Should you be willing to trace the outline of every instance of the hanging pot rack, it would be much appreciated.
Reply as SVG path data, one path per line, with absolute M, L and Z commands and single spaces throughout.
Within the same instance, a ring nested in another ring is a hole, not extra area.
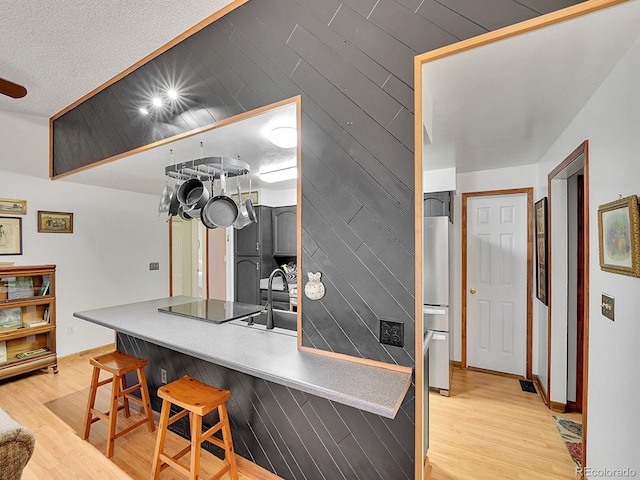
M 249 174 L 250 168 L 247 163 L 235 158 L 229 157 L 205 157 L 176 164 L 169 165 L 165 167 L 165 174 L 170 177 L 179 180 L 187 180 L 193 178 L 197 178 L 200 180 L 210 180 L 219 179 L 222 171 L 227 178 Z

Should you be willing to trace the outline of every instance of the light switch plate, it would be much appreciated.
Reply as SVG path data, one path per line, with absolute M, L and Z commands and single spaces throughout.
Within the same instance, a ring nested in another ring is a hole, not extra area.
M 149 265 L 149 270 L 159 270 L 159 262 L 151 262 Z
M 611 320 L 614 321 L 615 305 L 615 298 L 612 296 L 602 292 L 602 296 L 601 307 L 602 315 Z

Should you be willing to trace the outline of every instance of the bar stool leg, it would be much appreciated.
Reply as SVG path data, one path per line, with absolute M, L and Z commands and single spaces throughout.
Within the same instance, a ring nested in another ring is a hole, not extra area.
M 190 466 L 190 476 L 191 480 L 197 480 L 200 469 L 200 463 L 202 427 L 202 416 L 189 412 L 190 422 L 191 449 Z
M 123 396 L 123 402 L 125 414 L 125 417 L 128 418 L 130 417 L 130 413 L 129 402 L 128 398 L 125 396 Z M 127 389 L 126 375 L 122 375 L 121 377 L 120 375 L 120 383 L 121 381 L 120 391 L 123 391 Z
M 108 433 L 106 451 L 107 458 L 112 458 L 114 451 L 116 424 L 119 402 L 120 390 L 121 382 L 117 378 L 113 378 L 112 385 L 112 391 L 110 409 L 108 427 Z
M 160 456 L 160 454 L 164 451 L 164 447 L 167 431 L 167 429 L 170 411 L 170 403 L 165 400 L 162 404 L 157 437 L 154 458 L 154 463 L 152 469 L 151 476 L 153 480 L 158 480 L 160 475 L 162 462 Z
M 91 385 L 87 405 L 87 409 L 85 419 L 85 425 L 83 437 L 83 440 L 87 440 L 89 436 L 93 418 L 92 409 L 94 408 L 98 385 L 100 371 L 101 370 L 94 366 L 93 371 Z
M 229 475 L 232 480 L 238 480 L 238 475 L 235 454 L 233 449 L 233 445 L 230 426 L 226 404 L 226 402 L 218 407 L 219 416 L 222 423 L 222 432 L 223 442 L 225 446 L 225 459 L 230 465 Z
M 144 368 L 142 367 L 137 370 L 138 382 L 141 386 L 141 397 L 143 404 L 143 410 L 147 417 L 148 421 L 148 426 L 149 432 L 153 432 L 155 430 L 155 426 L 153 418 L 153 413 L 150 404 L 150 396 L 148 390 Z

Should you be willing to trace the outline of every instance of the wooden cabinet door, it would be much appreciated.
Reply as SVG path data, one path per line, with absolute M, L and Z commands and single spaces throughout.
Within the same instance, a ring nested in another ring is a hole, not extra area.
M 297 240 L 297 211 L 296 206 L 289 206 L 285 207 L 278 207 L 273 209 L 273 227 L 274 255 L 289 256 L 295 256 L 297 251 L 296 238 Z
M 235 266 L 235 301 L 243 303 L 260 305 L 260 290 L 259 286 L 260 274 L 260 258 L 255 256 L 244 256 L 242 257 L 236 257 Z
M 260 244 L 260 238 L 259 231 L 260 223 L 259 213 L 256 208 L 256 215 L 258 218 L 258 222 L 248 225 L 241 229 L 235 231 L 235 255 L 259 255 Z

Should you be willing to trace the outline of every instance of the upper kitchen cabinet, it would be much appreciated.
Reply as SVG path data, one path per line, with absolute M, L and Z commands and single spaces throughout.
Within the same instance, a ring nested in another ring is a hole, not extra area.
M 297 219 L 297 208 L 294 204 L 293 206 L 275 207 L 272 211 L 273 243 L 273 256 L 289 256 L 294 257 L 297 253 L 297 237 L 296 233 Z
M 272 222 L 271 207 L 261 206 L 256 206 L 254 209 L 257 221 L 239 230 L 235 230 L 235 245 L 234 249 L 235 255 L 240 256 L 255 255 L 257 256 L 266 251 L 270 255 L 272 251 L 273 242 L 272 237 Z
M 427 217 L 446 216 L 450 216 L 452 199 L 451 192 L 446 191 L 444 192 L 432 192 L 424 194 L 424 216 Z

